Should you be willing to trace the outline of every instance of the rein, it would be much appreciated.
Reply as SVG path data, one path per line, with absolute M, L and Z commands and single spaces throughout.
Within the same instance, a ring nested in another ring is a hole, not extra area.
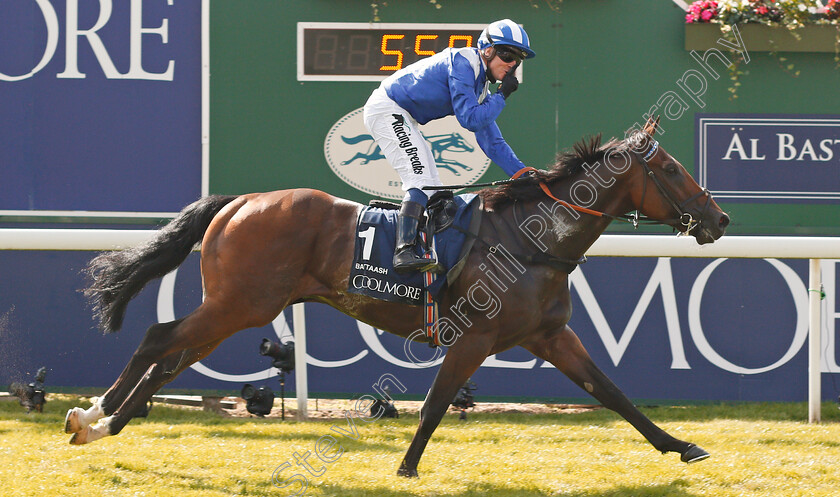
M 640 219 L 637 211 L 636 215 L 623 215 L 617 216 L 575 205 L 554 196 L 545 183 L 541 181 L 538 185 L 544 194 L 556 202 L 569 208 L 580 212 L 599 217 L 605 217 L 614 220 L 632 223 L 636 229 L 640 222 L 665 224 L 649 218 L 644 218 Z M 523 174 L 532 171 L 537 171 L 537 169 L 530 167 L 524 167 L 512 176 L 512 180 L 519 178 Z
M 638 208 L 633 215 L 621 215 L 617 216 L 575 205 L 560 199 L 553 195 L 546 184 L 541 181 L 538 186 L 547 196 L 556 202 L 576 211 L 599 217 L 604 217 L 633 224 L 634 228 L 638 228 L 639 223 L 669 225 L 673 222 L 678 222 L 685 228 L 678 235 L 688 235 L 696 228 L 702 225 L 702 220 L 696 220 L 685 208 L 688 204 L 702 195 L 706 195 L 707 199 L 701 213 L 701 218 L 705 215 L 711 203 L 712 197 L 711 192 L 705 188 L 681 202 L 677 203 L 670 191 L 655 174 L 648 164 L 648 160 L 656 154 L 659 146 L 658 141 L 654 141 L 647 153 L 643 157 L 638 152 L 634 152 L 642 165 L 647 177 L 651 178 L 657 189 L 679 215 L 677 218 L 661 220 L 641 216 Z M 538 171 L 532 167 L 526 167 L 521 169 L 510 178 L 514 181 L 529 171 Z M 640 207 L 643 206 L 647 188 L 647 181 L 644 181 Z
M 659 192 L 679 215 L 677 218 L 659 220 L 640 215 L 640 209 L 636 209 L 635 213 L 631 215 L 614 215 L 572 204 L 554 196 L 544 181 L 539 181 L 538 186 L 547 197 L 568 208 L 586 214 L 630 223 L 636 228 L 642 223 L 668 225 L 677 221 L 685 230 L 678 232 L 678 236 L 690 234 L 695 228 L 702 226 L 702 219 L 711 204 L 712 196 L 711 192 L 705 187 L 679 204 L 674 198 L 670 191 L 655 174 L 648 164 L 648 160 L 656 154 L 659 146 L 659 142 L 654 140 L 651 147 L 643 157 L 639 152 L 634 153 L 644 169 L 646 176 L 651 179 Z M 515 258 L 523 262 L 546 265 L 570 274 L 576 267 L 587 260 L 585 256 L 578 259 L 567 259 L 540 252 L 533 255 L 510 254 Z M 484 186 L 499 186 L 522 180 L 522 176 L 527 173 L 539 171 L 532 167 L 524 167 L 513 175 L 510 179 L 481 184 L 464 185 L 432 186 L 423 187 L 424 190 L 445 190 Z M 696 220 L 685 208 L 688 204 L 702 195 L 706 195 L 707 199 L 700 216 L 701 220 Z M 644 205 L 647 188 L 647 178 L 643 183 L 642 195 L 639 208 Z M 480 240 L 490 247 L 491 253 L 494 247 L 474 234 L 463 231 L 468 235 Z

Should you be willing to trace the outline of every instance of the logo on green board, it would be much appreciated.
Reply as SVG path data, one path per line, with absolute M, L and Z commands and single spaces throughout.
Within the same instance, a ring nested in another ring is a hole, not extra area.
M 359 108 L 345 115 L 334 124 L 327 135 L 324 144 L 325 157 L 332 171 L 346 183 L 361 191 L 384 198 L 401 199 L 404 194 L 401 181 L 396 171 L 392 168 L 363 123 L 363 109 Z M 442 184 L 469 184 L 479 179 L 488 168 L 490 161 L 478 147 L 474 136 L 460 126 L 455 117 L 451 116 L 421 125 L 421 133 L 431 148 Z

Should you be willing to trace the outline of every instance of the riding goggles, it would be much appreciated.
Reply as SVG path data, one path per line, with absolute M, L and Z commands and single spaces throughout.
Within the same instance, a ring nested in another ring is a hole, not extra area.
M 520 51 L 512 47 L 504 45 L 496 45 L 495 47 L 497 56 L 504 62 L 507 63 L 515 62 L 517 63 L 521 62 L 524 58 L 524 54 Z

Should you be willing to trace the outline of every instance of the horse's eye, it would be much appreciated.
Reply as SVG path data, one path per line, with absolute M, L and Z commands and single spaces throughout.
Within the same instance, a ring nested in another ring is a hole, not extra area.
M 676 175 L 679 173 L 678 168 L 673 164 L 667 164 L 664 169 L 666 174 L 671 176 Z

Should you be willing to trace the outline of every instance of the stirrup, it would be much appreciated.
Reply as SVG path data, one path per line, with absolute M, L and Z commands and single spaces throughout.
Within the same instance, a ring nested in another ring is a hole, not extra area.
M 435 259 L 426 258 L 418 256 L 414 251 L 414 246 L 409 245 L 398 249 L 393 258 L 393 267 L 396 272 L 402 274 L 414 272 L 442 272 L 443 268 Z

